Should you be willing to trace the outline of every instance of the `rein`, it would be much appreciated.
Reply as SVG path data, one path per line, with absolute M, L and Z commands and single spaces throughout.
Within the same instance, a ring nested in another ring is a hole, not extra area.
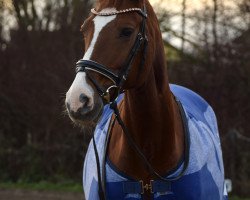
M 146 23 L 147 13 L 145 3 L 144 4 L 143 10 L 139 8 L 132 8 L 108 13 L 104 12 L 98 12 L 94 9 L 90 9 L 92 13 L 99 16 L 104 16 L 102 17 L 132 12 L 136 12 L 142 16 L 142 20 L 139 32 L 137 35 L 135 42 L 130 52 L 125 65 L 119 72 L 118 74 L 113 73 L 112 71 L 105 66 L 101 64 L 91 60 L 86 60 L 80 59 L 76 64 L 76 73 L 81 72 L 85 72 L 87 76 L 96 88 L 99 94 L 102 98 L 104 102 L 110 104 L 110 108 L 114 111 L 115 119 L 111 123 L 107 135 L 104 148 L 104 156 L 101 164 L 99 158 L 99 157 L 94 136 L 93 137 L 93 143 L 96 160 L 97 168 L 98 182 L 99 192 L 99 196 L 101 200 L 106 200 L 106 174 L 105 167 L 108 145 L 109 145 L 110 135 L 111 130 L 116 120 L 122 128 L 123 131 L 128 141 L 131 146 L 139 156 L 149 172 L 156 177 L 162 181 L 166 182 L 173 181 L 177 180 L 182 177 L 186 170 L 188 165 L 189 159 L 189 142 L 188 137 L 185 137 L 185 143 L 184 162 L 182 170 L 176 177 L 170 178 L 165 178 L 158 174 L 154 169 L 140 149 L 135 142 L 129 133 L 129 131 L 122 120 L 118 109 L 116 100 L 120 94 L 124 92 L 123 89 L 124 83 L 127 79 L 134 59 L 142 45 L 144 46 L 143 52 L 143 56 L 140 65 L 140 67 L 144 66 L 147 44 L 148 43 L 145 29 Z M 97 82 L 88 72 L 93 71 L 104 76 L 110 80 L 111 80 L 114 85 L 112 85 L 106 90 L 101 86 Z M 182 119 L 185 115 L 182 105 L 177 99 L 176 101 L 180 109 Z M 116 89 L 115 97 L 111 99 L 110 90 Z M 185 132 L 188 132 L 186 121 L 184 127 Z

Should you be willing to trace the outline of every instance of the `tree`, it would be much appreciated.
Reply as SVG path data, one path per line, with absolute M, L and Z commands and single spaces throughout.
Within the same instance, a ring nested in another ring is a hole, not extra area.
M 1 112 L 0 121 L 0 166 L 1 170 L 0 175 L 0 180 L 16 181 L 23 179 L 30 181 L 39 181 L 45 179 L 55 180 L 62 175 L 67 178 L 79 180 L 81 178 L 82 164 L 82 159 L 87 146 L 88 141 L 84 140 L 84 135 L 78 130 L 74 130 L 67 117 L 63 117 L 63 104 L 65 92 L 69 87 L 74 76 L 74 62 L 84 54 L 82 50 L 84 45 L 80 28 L 84 18 L 88 15 L 91 1 L 85 0 L 45 1 L 44 4 L 37 0 L 14 0 L 12 13 L 18 25 L 10 30 L 10 40 L 6 42 L 6 48 L 0 51 L 0 57 L 1 61 L 0 68 L 0 108 Z M 0 41 L 5 38 L 1 37 Z
M 182 0 L 182 42 L 181 47 L 182 51 L 184 51 L 185 39 L 184 41 L 186 30 L 186 0 Z

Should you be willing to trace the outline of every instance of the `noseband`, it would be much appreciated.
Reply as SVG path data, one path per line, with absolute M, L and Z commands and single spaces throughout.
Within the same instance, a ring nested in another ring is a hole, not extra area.
M 145 61 L 145 57 L 147 44 L 147 40 L 145 28 L 147 14 L 145 4 L 143 10 L 139 8 L 133 8 L 112 12 L 98 12 L 94 9 L 91 9 L 91 11 L 94 15 L 103 16 L 103 17 L 127 13 L 131 12 L 135 12 L 142 16 L 142 20 L 140 28 L 133 46 L 125 63 L 121 70 L 116 74 L 107 67 L 97 62 L 91 60 L 87 60 L 81 59 L 76 64 L 76 73 L 81 72 L 86 72 L 87 76 L 96 88 L 100 96 L 101 96 L 105 103 L 109 103 L 114 101 L 119 95 L 119 94 L 123 92 L 123 86 L 125 81 L 126 81 L 130 71 L 133 61 L 142 45 L 144 43 L 143 57 L 139 66 L 143 66 Z M 101 75 L 109 79 L 113 84 L 109 88 L 105 90 L 102 86 L 100 86 L 94 78 L 90 75 L 89 71 L 92 71 Z M 110 94 L 111 89 L 115 92 L 113 100 L 110 98 Z

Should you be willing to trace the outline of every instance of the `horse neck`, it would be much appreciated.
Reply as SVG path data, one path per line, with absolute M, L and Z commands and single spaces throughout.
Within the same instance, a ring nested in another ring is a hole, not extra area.
M 159 151 L 166 150 L 166 141 L 169 149 L 167 149 L 168 153 L 175 149 L 174 148 L 176 137 L 175 133 L 176 129 L 175 117 L 176 119 L 175 106 L 175 102 L 169 87 L 169 85 L 165 63 L 163 47 L 162 46 L 162 50 L 158 53 L 154 63 L 151 69 L 150 75 L 148 79 L 143 86 L 138 89 L 129 90 L 125 95 L 124 100 L 124 107 L 123 116 L 125 123 L 128 127 L 134 139 L 141 149 L 145 149 L 145 154 L 146 152 L 151 160 L 150 155 L 153 156 L 151 152 L 155 152 L 156 147 Z
M 154 27 L 155 35 L 154 41 L 156 49 L 154 55 L 153 62 L 151 62 L 151 66 L 143 66 L 151 70 L 147 79 L 143 85 L 139 88 L 128 90 L 125 95 L 124 102 L 124 111 L 123 115 L 125 122 L 131 131 L 136 142 L 143 148 L 150 145 L 146 143 L 153 143 L 159 147 L 162 143 L 162 139 L 166 139 L 170 142 L 169 147 L 171 148 L 176 136 L 175 134 L 176 106 L 173 96 L 170 90 L 166 66 L 166 61 L 165 56 L 164 47 L 161 34 L 159 27 Z M 157 20 L 152 8 L 147 1 L 148 10 L 151 14 L 152 20 Z M 153 51 L 148 53 L 153 54 Z
M 125 93 L 124 99 L 119 107 L 122 118 L 131 135 L 135 142 L 158 173 L 164 173 L 175 167 L 181 157 L 183 150 L 183 142 L 182 133 L 179 112 L 172 95 L 169 86 L 165 64 L 163 47 L 160 46 L 160 51 L 151 69 L 152 69 L 150 76 L 143 86 L 137 89 L 129 90 Z M 109 157 L 113 164 L 126 173 L 136 179 L 140 179 L 148 182 L 152 178 L 149 174 L 142 162 L 135 151 L 129 144 L 119 124 L 116 122 L 112 131 L 112 135 L 109 147 Z
M 182 125 L 178 107 L 170 90 L 165 61 L 165 55 L 160 30 L 152 29 L 151 32 L 156 30 L 155 34 L 158 38 L 154 40 L 156 48 L 151 66 L 148 65 L 144 66 L 151 70 L 147 79 L 140 88 L 133 89 L 126 91 L 124 98 L 119 107 L 122 118 L 131 135 L 135 142 L 158 173 L 164 173 L 175 167 L 182 155 L 184 146 Z M 109 158 L 118 169 L 137 179 L 141 179 L 147 181 L 153 178 L 148 172 L 135 151 L 129 144 L 119 124 L 116 122 L 112 130 L 112 134 L 109 147 Z M 153 12 L 151 7 L 147 11 Z

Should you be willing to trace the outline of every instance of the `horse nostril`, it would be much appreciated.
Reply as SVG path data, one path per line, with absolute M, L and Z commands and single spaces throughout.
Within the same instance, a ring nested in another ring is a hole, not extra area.
M 89 98 L 85 95 L 82 93 L 81 95 L 80 93 L 79 100 L 79 101 L 85 105 L 88 105 L 89 101 Z

